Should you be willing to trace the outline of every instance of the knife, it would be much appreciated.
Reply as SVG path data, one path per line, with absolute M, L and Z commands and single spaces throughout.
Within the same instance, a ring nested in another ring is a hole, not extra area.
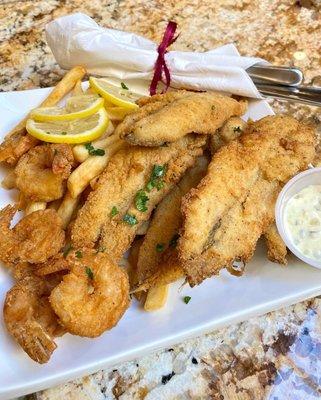
M 270 97 L 281 99 L 298 102 L 305 104 L 316 106 L 321 106 L 321 87 L 303 86 L 305 85 L 293 86 L 271 85 L 259 83 L 256 83 L 256 85 L 261 94 Z

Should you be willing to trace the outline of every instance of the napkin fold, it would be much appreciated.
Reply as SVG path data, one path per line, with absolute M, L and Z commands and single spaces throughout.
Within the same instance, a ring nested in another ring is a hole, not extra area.
M 57 61 L 62 68 L 69 69 L 77 65 L 85 66 L 89 74 L 98 75 L 106 77 L 113 83 L 117 84 L 124 80 L 132 89 L 147 95 L 149 85 L 154 73 L 154 66 L 158 55 L 156 43 L 133 33 L 100 27 L 93 19 L 81 12 L 61 17 L 47 24 L 46 29 L 47 41 Z M 214 90 L 254 98 L 262 98 L 253 82 L 245 70 L 256 63 L 268 63 L 260 58 L 246 57 L 240 56 L 234 44 L 229 44 L 206 52 L 195 52 L 169 51 L 165 56 L 166 63 L 171 73 L 171 86 L 174 87 L 198 90 Z

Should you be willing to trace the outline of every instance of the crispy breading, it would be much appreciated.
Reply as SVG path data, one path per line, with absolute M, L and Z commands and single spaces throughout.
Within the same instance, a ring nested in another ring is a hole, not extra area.
M 149 104 L 157 102 L 169 103 L 173 101 L 174 100 L 188 96 L 191 92 L 186 90 L 176 90 L 174 91 L 168 91 L 165 93 L 160 94 L 156 94 L 152 96 L 147 96 L 139 98 L 136 102 L 141 108 L 146 105 Z
M 267 248 L 267 256 L 270 261 L 285 265 L 287 264 L 287 248 L 277 230 L 275 223 L 272 223 L 267 229 L 264 234 L 265 239 Z
M 217 134 L 211 135 L 209 144 L 211 153 L 213 154 L 223 146 L 230 142 L 234 139 L 241 135 L 246 129 L 247 123 L 238 117 L 232 117 L 227 120 L 223 126 L 218 130 Z
M 173 92 L 163 95 L 158 95 L 155 101 L 142 101 L 143 106 L 135 113 L 129 115 L 124 120 L 116 129 L 116 133 L 129 142 L 136 145 L 151 146 L 158 146 L 166 143 L 175 141 L 189 133 L 194 132 L 201 134 L 214 134 L 218 128 L 222 126 L 226 120 L 233 116 L 241 116 L 246 110 L 247 103 L 243 101 L 238 102 L 232 98 L 213 92 L 183 92 Z
M 154 215 L 139 251 L 136 274 L 139 285 L 143 285 L 147 279 L 150 284 L 154 281 L 159 280 L 169 275 L 176 277 L 178 273 L 182 277 L 182 269 L 179 265 L 177 256 L 176 247 L 179 232 L 182 222 L 182 218 L 180 210 L 182 197 L 193 187 L 197 185 L 204 176 L 207 169 L 208 159 L 203 156 L 198 158 L 194 166 L 188 170 L 182 179 L 161 202 L 156 209 Z M 170 284 L 169 278 L 161 280 Z M 172 273 L 171 267 L 175 268 L 175 273 Z M 158 244 L 161 248 L 157 247 Z
M 100 177 L 96 187 L 89 195 L 87 201 L 79 212 L 72 229 L 72 242 L 75 247 L 94 247 L 96 242 L 100 239 L 99 246 L 104 247 L 116 260 L 127 250 L 135 236 L 137 229 L 141 223 L 149 219 L 151 213 L 154 208 L 180 179 L 186 169 L 194 164 L 196 157 L 202 154 L 205 143 L 205 138 L 191 134 L 166 147 L 153 148 L 129 147 L 121 150 L 112 157 L 106 169 Z M 135 196 L 138 191 L 145 188 L 151 177 L 151 173 L 155 165 L 167 165 L 167 170 L 164 178 L 163 187 L 158 190 L 154 187 L 148 194 L 147 211 L 137 211 L 135 204 Z M 129 214 L 136 217 L 137 223 L 132 226 L 123 221 L 124 214 Z M 117 211 L 117 215 L 110 215 L 114 206 Z
M 196 188 L 192 190 L 183 200 L 182 209 L 184 220 L 182 235 L 179 244 L 180 257 L 183 263 L 185 272 L 191 285 L 198 284 L 204 279 L 218 272 L 221 268 L 232 264 L 234 260 L 248 261 L 252 256 L 257 240 L 274 220 L 274 204 L 281 187 L 296 173 L 307 168 L 315 154 L 315 132 L 311 127 L 301 124 L 290 116 L 269 116 L 251 124 L 247 133 L 218 151 L 209 166 L 207 175 Z
M 117 260 L 127 250 L 134 239 L 137 231 L 141 224 L 148 220 L 153 210 L 162 200 L 182 177 L 186 170 L 194 164 L 196 157 L 203 153 L 202 147 L 205 143 L 205 139 L 192 135 L 184 138 L 177 142 L 178 146 L 170 158 L 169 153 L 169 146 L 166 154 L 162 150 L 163 160 L 160 156 L 153 162 L 150 156 L 150 149 L 146 154 L 148 160 L 144 160 L 145 155 L 142 155 L 142 163 L 149 172 L 145 178 L 145 183 L 136 189 L 136 192 L 145 187 L 150 178 L 151 170 L 155 164 L 160 165 L 167 163 L 167 171 L 164 180 L 164 185 L 160 190 L 154 189 L 147 194 L 149 198 L 146 211 L 138 211 L 133 198 L 131 203 L 128 208 L 123 214 L 121 213 L 114 218 L 110 218 L 103 224 L 99 246 L 106 248 Z M 137 225 L 131 226 L 122 220 L 125 213 L 135 216 L 137 220 Z M 174 142 L 171 146 L 175 145 Z

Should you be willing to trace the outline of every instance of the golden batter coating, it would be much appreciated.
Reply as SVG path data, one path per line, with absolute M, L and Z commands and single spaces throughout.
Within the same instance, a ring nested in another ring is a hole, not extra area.
M 270 261 L 285 265 L 287 264 L 287 248 L 277 230 L 275 223 L 272 223 L 267 229 L 264 234 L 266 244 L 267 248 L 267 256 Z
M 269 116 L 251 124 L 246 133 L 217 152 L 209 166 L 208 173 L 198 186 L 184 198 L 182 208 L 184 219 L 183 230 L 179 245 L 180 256 L 184 266 L 185 272 L 191 285 L 198 284 L 204 279 L 216 273 L 222 268 L 230 265 L 236 260 L 248 261 L 252 256 L 257 240 L 274 220 L 274 206 L 276 198 L 284 183 L 299 171 L 304 170 L 313 159 L 315 154 L 315 132 L 311 127 L 301 124 L 290 116 Z
M 151 213 L 155 207 L 180 179 L 188 167 L 193 165 L 197 156 L 202 154 L 206 138 L 193 135 L 188 135 L 180 140 L 165 147 L 153 148 L 130 147 L 123 149 L 113 156 L 105 171 L 101 174 L 96 189 L 89 195 L 85 204 L 78 214 L 72 229 L 72 242 L 75 247 L 94 247 L 99 239 L 99 247 L 104 247 L 109 254 L 113 256 L 116 260 L 120 258 L 133 241 L 140 224 L 149 219 Z M 161 181 L 161 187 L 154 187 L 148 192 L 146 187 L 151 178 L 152 173 L 155 166 L 159 166 L 167 171 Z M 140 189 L 144 191 L 148 198 L 146 205 L 147 209 L 143 211 L 138 210 L 135 201 L 137 194 Z M 132 217 L 132 221 L 123 221 L 126 215 Z
M 200 134 L 214 134 L 231 116 L 241 116 L 246 111 L 247 103 L 244 101 L 238 101 L 230 97 L 213 92 L 184 92 L 170 93 L 163 95 L 158 95 L 156 101 L 142 101 L 143 106 L 136 112 L 126 117 L 124 121 L 118 126 L 116 131 L 121 138 L 125 139 L 132 144 L 146 146 L 159 146 L 165 143 L 176 141 L 189 133 L 194 132 Z

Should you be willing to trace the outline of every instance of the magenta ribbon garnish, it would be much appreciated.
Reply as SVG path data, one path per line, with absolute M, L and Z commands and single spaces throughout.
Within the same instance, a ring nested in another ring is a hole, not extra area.
M 169 21 L 164 34 L 162 41 L 158 47 L 157 52 L 158 50 L 158 57 L 155 64 L 154 69 L 154 75 L 149 88 L 151 96 L 156 94 L 157 87 L 159 82 L 161 81 L 165 84 L 165 88 L 162 93 L 165 93 L 170 85 L 171 79 L 170 72 L 166 64 L 165 57 L 166 52 L 167 54 L 167 49 L 171 44 L 175 42 L 178 36 L 174 37 L 175 32 L 177 27 L 177 22 Z M 165 76 L 165 82 L 163 76 L 163 72 Z

